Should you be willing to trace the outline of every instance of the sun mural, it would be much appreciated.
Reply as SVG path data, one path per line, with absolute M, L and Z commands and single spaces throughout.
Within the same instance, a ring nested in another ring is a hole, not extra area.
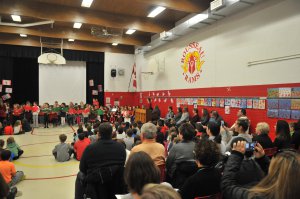
M 204 57 L 204 52 L 202 49 L 202 48 L 199 43 L 195 42 L 192 43 L 191 43 L 185 48 L 181 61 L 182 65 L 181 66 L 183 70 L 183 74 L 185 81 L 187 81 L 189 83 L 194 83 L 200 78 L 200 74 L 202 71 L 202 67 L 205 62 L 203 59 Z

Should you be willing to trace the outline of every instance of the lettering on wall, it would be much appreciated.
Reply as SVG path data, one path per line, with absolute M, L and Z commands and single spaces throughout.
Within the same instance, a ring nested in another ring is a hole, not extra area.
M 184 49 L 182 58 L 181 59 L 181 64 L 182 62 L 181 68 L 182 66 L 183 72 L 184 80 L 188 82 L 189 83 L 195 83 L 200 77 L 200 75 L 202 71 L 202 67 L 205 62 L 204 59 L 204 55 L 205 57 L 204 51 L 198 42 L 192 42 Z

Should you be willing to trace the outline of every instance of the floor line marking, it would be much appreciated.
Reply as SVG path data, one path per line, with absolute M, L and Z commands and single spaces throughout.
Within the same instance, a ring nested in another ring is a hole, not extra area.
M 39 178 L 25 178 L 24 180 L 32 181 L 37 180 L 49 180 L 56 179 L 65 178 L 77 176 L 77 174 L 73 174 L 71 175 L 61 176 L 53 177 Z

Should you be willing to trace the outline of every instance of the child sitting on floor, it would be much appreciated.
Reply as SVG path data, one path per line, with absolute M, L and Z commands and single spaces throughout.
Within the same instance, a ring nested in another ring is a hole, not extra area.
M 22 128 L 21 121 L 19 120 L 17 120 L 14 125 L 14 135 L 17 135 L 25 133 L 24 132 Z
M 16 171 L 14 164 L 11 162 L 9 162 L 9 160 L 11 156 L 11 152 L 7 150 L 3 150 L 1 153 L 0 168 L 0 172 L 2 175 L 7 184 L 11 187 L 15 185 L 24 179 L 24 173 L 21 171 Z
M 59 139 L 61 143 L 55 146 L 55 147 L 52 152 L 55 158 L 58 162 L 62 162 L 69 161 L 72 154 L 72 147 L 68 144 L 64 142 L 67 140 L 67 136 L 65 134 L 61 134 L 60 136 L 59 134 Z
M 4 135 L 13 135 L 14 131 L 12 126 L 10 122 L 8 121 L 4 129 Z
M 7 150 L 11 151 L 11 154 L 12 152 L 14 156 L 13 160 L 17 160 L 24 152 L 15 141 L 13 137 L 9 137 L 7 140 Z
M 85 149 L 90 143 L 90 140 L 87 138 L 85 138 L 84 133 L 82 133 L 78 134 L 78 136 L 79 140 L 74 144 L 74 157 L 76 157 L 76 159 L 80 161 L 80 160 Z

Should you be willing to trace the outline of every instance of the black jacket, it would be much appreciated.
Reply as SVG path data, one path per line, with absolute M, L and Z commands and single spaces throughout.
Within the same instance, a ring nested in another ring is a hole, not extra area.
M 269 134 L 261 134 L 256 136 L 251 140 L 256 141 L 265 149 L 269 148 L 273 148 L 274 146 L 272 142 L 272 141 L 268 135 Z
M 198 114 L 196 115 L 195 115 L 191 118 L 190 122 L 195 128 L 196 123 L 200 121 L 200 118 Z
M 273 143 L 275 148 L 276 146 L 278 150 L 280 149 L 284 149 L 292 147 L 291 146 L 290 140 L 286 140 L 282 138 L 275 138 L 274 142 Z
M 193 199 L 197 197 L 199 197 L 213 195 L 221 192 L 220 191 L 221 174 L 219 170 L 215 168 L 200 168 L 196 173 L 187 179 L 182 188 L 179 192 L 181 194 L 182 198 L 183 199 Z
M 229 157 L 225 167 L 222 179 L 221 185 L 222 191 L 224 198 L 229 199 L 236 199 L 249 198 L 249 189 L 245 188 L 238 184 L 237 179 L 238 175 L 236 174 L 239 172 L 242 162 L 244 158 L 244 155 L 236 151 L 232 151 L 232 153 Z M 269 165 L 269 160 L 265 155 L 264 157 L 259 159 L 255 159 L 255 160 L 262 169 L 263 171 L 267 172 L 267 169 Z M 254 198 L 257 199 L 263 199 L 263 197 L 258 196 Z
M 299 131 L 295 131 L 291 138 L 291 144 L 295 146 L 295 149 L 299 149 L 300 143 L 300 129 Z

